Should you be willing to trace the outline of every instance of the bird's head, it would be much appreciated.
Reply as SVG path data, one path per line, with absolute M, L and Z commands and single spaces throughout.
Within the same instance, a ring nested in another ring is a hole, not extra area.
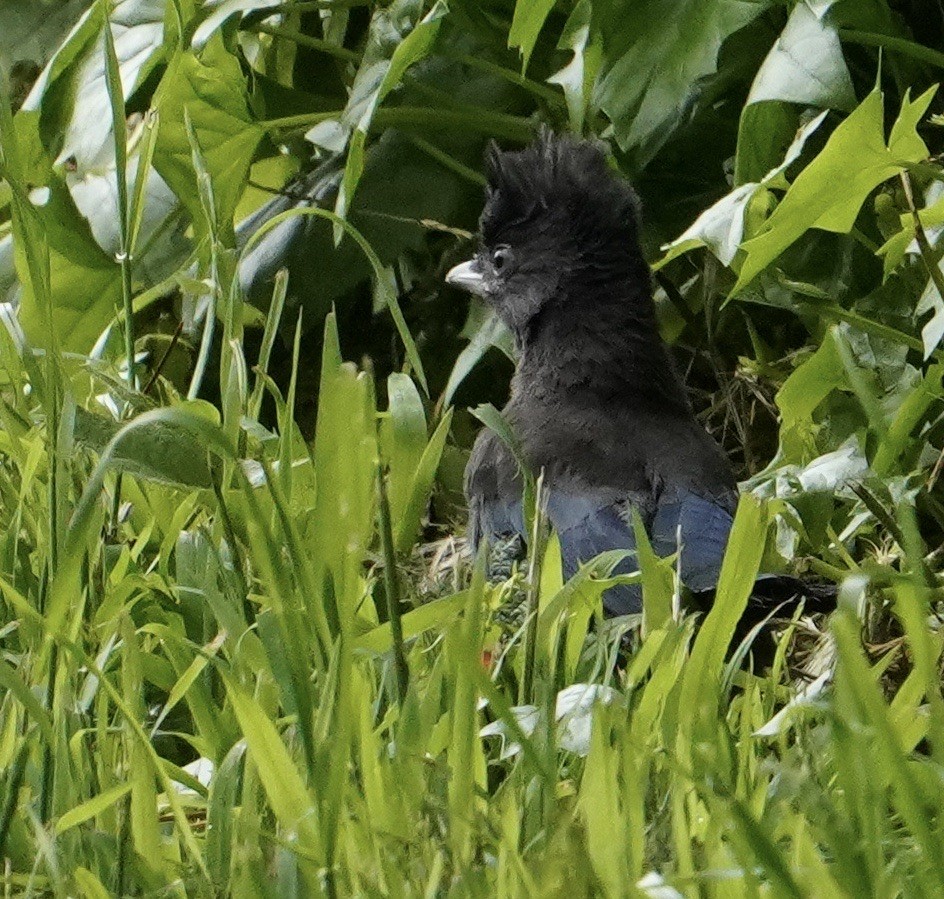
M 485 207 L 480 222 L 481 242 L 474 258 L 453 268 L 446 276 L 447 282 L 485 298 L 514 332 L 523 335 L 534 318 L 554 303 L 584 303 L 609 282 L 638 277 L 648 284 L 648 271 L 638 244 L 638 200 L 630 186 L 610 169 L 600 143 L 546 134 L 522 151 L 500 151 L 493 143 L 488 150 L 488 182 Z

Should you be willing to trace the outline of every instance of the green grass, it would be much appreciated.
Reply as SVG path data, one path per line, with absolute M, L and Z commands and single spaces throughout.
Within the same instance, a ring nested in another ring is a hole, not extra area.
M 7 893 L 42 895 L 633 895 L 661 878 L 682 896 L 936 895 L 943 875 L 939 632 L 925 626 L 929 591 L 920 575 L 887 570 L 888 590 L 908 634 L 911 669 L 889 696 L 883 672 L 903 649 L 872 664 L 860 641 L 861 585 L 849 582 L 827 635 L 835 643 L 818 670 L 835 670 L 835 682 L 761 731 L 798 690 L 782 650 L 771 672 L 757 677 L 727 660 L 729 643 L 760 557 L 767 512 L 757 501 L 742 501 L 715 609 L 700 623 L 661 614 L 671 604 L 671 581 L 644 570 L 650 626 L 632 654 L 621 653 L 621 629 L 593 621 L 611 561 L 605 558 L 563 589 L 553 541 L 536 588 L 537 626 L 504 637 L 493 613 L 508 594 L 484 581 L 481 562 L 457 573 L 464 588 L 416 608 L 408 561 L 442 445 L 442 424 L 431 439 L 411 380 L 393 376 L 390 409 L 378 413 L 370 376 L 341 361 L 333 317 L 328 317 L 315 442 L 306 445 L 279 397 L 281 431 L 268 440 L 245 416 L 256 405 L 246 378 L 220 417 L 207 405 L 183 400 L 133 418 L 104 447 L 90 444 L 75 397 L 89 375 L 50 355 L 43 372 L 5 345 L 1 495 L 0 586 L 8 624 L 3 629 L 0 828 Z M 557 692 L 574 683 L 608 686 L 607 699 L 553 724 Z M 182 769 L 197 757 L 213 763 L 207 786 Z M 391 594 L 403 593 L 402 618 L 388 615 Z M 261 462 L 250 480 L 237 453 Z M 387 502 L 378 503 L 378 470 L 384 473 Z
M 667 334 L 697 336 L 719 387 L 700 408 L 754 474 L 740 505 L 714 609 L 700 618 L 679 614 L 672 563 L 639 551 L 644 615 L 607 622 L 599 601 L 622 554 L 604 553 L 564 585 L 556 541 L 535 511 L 542 484 L 529 482 L 529 527 L 539 548 L 507 583 L 487 583 L 484 563 L 450 542 L 445 564 L 424 538 L 428 504 L 461 454 L 462 423 L 427 394 L 438 378 L 449 397 L 496 337 L 493 325 L 470 318 L 469 349 L 430 377 L 439 348 L 414 341 L 409 315 L 422 313 L 424 279 L 395 285 L 391 265 L 351 222 L 321 208 L 289 213 L 324 218 L 369 273 L 399 359 L 385 385 L 342 356 L 339 320 L 316 295 L 296 318 L 284 273 L 277 276 L 259 347 L 248 353 L 243 324 L 262 315 L 243 302 L 231 225 L 253 161 L 264 163 L 300 128 L 372 110 L 346 137 L 345 202 L 395 172 L 381 157 L 399 135 L 461 180 L 479 182 L 478 147 L 446 152 L 438 128 L 526 140 L 538 118 L 589 130 L 635 128 L 635 81 L 608 79 L 602 100 L 583 83 L 543 81 L 561 66 L 558 38 L 588 65 L 643 62 L 656 33 L 669 62 L 653 74 L 653 95 L 668 98 L 643 137 L 698 144 L 696 163 L 667 154 L 655 179 L 670 211 L 729 191 L 720 163 L 708 191 L 700 140 L 717 129 L 728 74 L 739 105 L 759 65 L 752 39 L 775 40 L 778 7 L 717 61 L 719 76 L 687 132 L 692 86 L 716 70 L 679 22 L 639 20 L 641 39 L 623 47 L 601 43 L 595 12 L 584 47 L 577 6 L 571 27 L 552 3 L 530 18 L 523 2 L 479 18 L 457 3 L 394 41 L 386 5 L 369 8 L 377 32 L 365 49 L 359 11 L 342 17 L 343 41 L 310 44 L 342 63 L 321 109 L 262 118 L 294 76 L 294 56 L 275 42 L 252 64 L 238 54 L 234 28 L 197 50 L 179 38 L 200 26 L 190 4 L 173 3 L 144 88 L 153 112 L 129 149 L 116 47 L 102 45 L 119 183 L 135 158 L 138 175 L 118 191 L 119 258 L 107 258 L 79 218 L 46 141 L 71 123 L 74 65 L 62 62 L 40 118 L 28 110 L 12 117 L 0 82 L 0 227 L 15 238 L 26 347 L 0 330 L 0 882 L 5 896 L 464 897 L 938 897 L 944 880 L 944 702 L 941 694 L 940 557 L 940 530 L 941 349 L 918 304 L 926 285 L 944 290 L 930 233 L 941 221 L 930 187 L 942 171 L 917 130 L 931 94 L 909 101 L 899 56 L 937 66 L 941 55 L 909 40 L 845 29 L 845 40 L 887 49 L 901 115 L 885 145 L 885 111 L 865 55 L 854 71 L 862 102 L 792 182 L 772 172 L 747 208 L 739 254 L 720 264 L 718 220 L 667 256 L 660 311 Z M 735 629 L 760 566 L 802 557 L 841 584 L 839 610 L 827 621 L 798 617 L 782 626 L 771 666 L 755 673 Z M 136 267 L 151 162 L 165 175 L 191 218 L 189 258 L 154 285 Z M 188 364 L 146 375 L 134 365 L 140 315 L 170 291 L 208 305 Z M 550 105 L 468 105 L 451 97 L 456 73 L 423 85 L 423 55 L 454 59 L 470 28 L 477 34 L 468 62 Z M 737 165 L 768 173 L 795 132 L 795 111 L 747 105 L 727 129 Z M 455 244 L 427 244 L 418 262 L 394 242 L 397 275 L 436 271 Z M 758 474 L 750 440 L 753 415 L 777 424 L 774 464 Z M 517 22 L 515 44 L 532 54 L 528 76 L 486 58 Z M 305 382 L 303 345 L 324 318 L 321 376 Z M 63 45 L 83 60 L 107 4 Z M 446 189 L 421 168 L 397 188 L 409 196 Z M 295 411 L 307 398 L 318 400 L 314 440 L 304 439 Z M 84 354 L 109 318 L 115 331 L 99 359 Z M 463 230 L 426 216 L 417 223 L 451 242 Z M 280 335 L 290 335 L 291 365 L 277 377 Z M 369 128 L 380 169 L 363 168 Z M 502 418 L 486 405 L 475 414 L 501 432 Z M 380 58 L 404 85 L 374 78 Z M 54 187 L 46 206 L 31 201 L 39 185 Z M 695 24 L 694 3 L 678 4 L 683 23 Z M 246 17 L 242 30 L 279 35 Z M 252 65 L 271 83 L 257 95 Z

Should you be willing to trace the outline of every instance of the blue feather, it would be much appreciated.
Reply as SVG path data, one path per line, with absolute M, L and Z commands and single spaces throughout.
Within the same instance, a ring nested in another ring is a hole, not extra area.
M 665 491 L 660 497 L 647 529 L 656 555 L 664 557 L 680 552 L 679 568 L 682 582 L 695 593 L 709 591 L 716 586 L 733 519 L 725 501 L 679 488 Z M 617 549 L 634 550 L 636 545 L 632 528 L 624 512 L 626 503 L 612 491 L 587 489 L 579 491 L 550 490 L 548 494 L 547 515 L 560 539 L 564 578 L 571 578 L 580 566 L 605 551 Z M 515 533 L 525 538 L 521 501 L 504 499 L 483 503 L 477 518 L 479 535 L 497 536 Z M 637 614 L 643 608 L 640 585 L 622 585 L 608 590 L 602 599 L 609 615 Z M 634 557 L 629 557 L 617 566 L 614 573 L 629 573 L 637 569 Z
M 679 569 L 682 582 L 693 592 L 702 592 L 716 587 L 733 519 L 730 511 L 715 498 L 703 496 L 681 488 L 660 497 L 650 534 L 654 551 L 664 557 L 680 551 Z

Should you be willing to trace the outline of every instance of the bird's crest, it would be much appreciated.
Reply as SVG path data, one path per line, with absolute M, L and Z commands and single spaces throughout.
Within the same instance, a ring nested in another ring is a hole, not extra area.
M 488 178 L 487 199 L 481 222 L 482 237 L 487 246 L 497 243 L 519 230 L 552 228 L 575 239 L 634 237 L 637 227 L 638 201 L 630 186 L 608 167 L 603 143 L 556 135 L 545 130 L 530 146 L 520 151 L 501 151 L 493 142 L 488 148 L 486 161 Z

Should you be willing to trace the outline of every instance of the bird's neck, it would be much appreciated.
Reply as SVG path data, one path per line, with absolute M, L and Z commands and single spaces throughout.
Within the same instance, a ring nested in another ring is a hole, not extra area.
M 517 403 L 579 404 L 588 401 L 620 407 L 662 407 L 668 413 L 690 414 L 686 392 L 658 330 L 647 272 L 642 279 L 636 274 L 624 280 L 602 284 L 581 284 L 580 290 L 593 292 L 592 296 L 578 296 L 571 290 L 550 302 L 521 338 L 521 356 L 515 377 L 513 390 Z

